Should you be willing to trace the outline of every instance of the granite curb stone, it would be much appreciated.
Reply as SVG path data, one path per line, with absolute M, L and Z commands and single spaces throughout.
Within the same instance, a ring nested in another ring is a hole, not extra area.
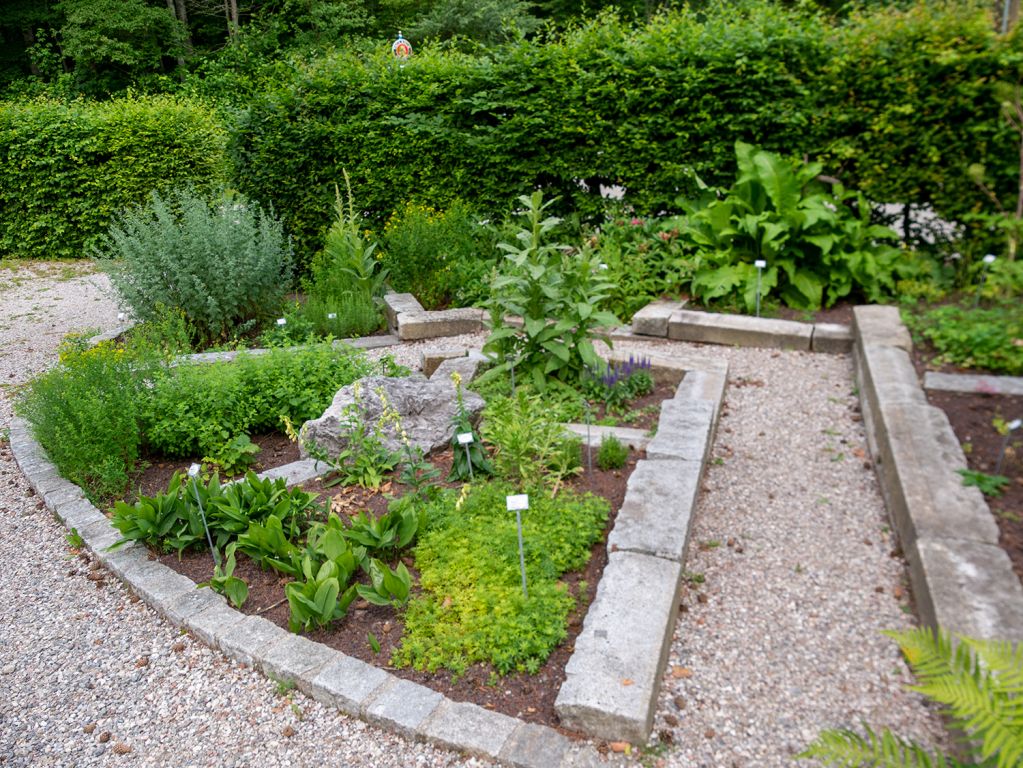
M 673 340 L 728 345 L 762 347 L 810 351 L 813 328 L 811 325 L 793 321 L 751 317 L 743 315 L 727 315 L 684 310 L 674 312 L 668 322 L 668 338 Z
M 412 341 L 474 333 L 483 329 L 483 310 L 472 308 L 455 309 L 435 311 L 404 311 L 397 315 L 398 330 L 397 335 L 401 341 Z
M 391 675 L 390 680 L 375 691 L 364 705 L 364 714 L 367 722 L 388 727 L 405 736 L 415 737 L 419 727 L 437 708 L 446 699 L 443 695 L 426 687 Z
M 423 723 L 421 729 L 428 739 L 452 748 L 464 750 L 492 758 L 497 758 L 508 739 L 521 721 L 500 713 L 490 711 L 474 704 L 453 701 L 445 699 Z
M 837 354 L 846 354 L 852 352 L 854 339 L 852 329 L 846 325 L 830 323 L 815 323 L 813 327 L 811 342 L 811 351 L 816 353 Z
M 1023 377 L 991 375 L 963 374 L 955 374 L 927 371 L 924 375 L 923 387 L 928 390 L 967 393 L 998 394 L 1016 396 L 1023 396 Z
M 639 336 L 668 337 L 668 324 L 672 315 L 686 306 L 686 300 L 677 301 L 673 300 L 656 300 L 643 307 L 633 315 L 631 323 L 631 332 Z
M 224 653 L 239 662 L 251 666 L 256 666 L 267 650 L 287 635 L 286 631 L 266 619 L 249 615 L 220 635 L 218 645 Z
M 310 682 L 310 696 L 323 704 L 336 707 L 347 714 L 357 717 L 365 717 L 365 705 L 377 690 L 388 683 L 392 676 L 383 670 L 360 660 L 340 653 L 337 658 L 317 673 Z
M 714 426 L 719 409 L 718 404 L 704 400 L 666 400 L 662 404 L 657 433 L 647 446 L 647 459 L 679 459 L 697 462 L 705 462 L 710 447 Z
M 293 682 L 302 693 L 311 694 L 313 680 L 317 673 L 337 659 L 341 653 L 329 647 L 300 636 L 289 633 L 263 653 L 258 662 L 259 666 L 267 676 L 281 682 Z

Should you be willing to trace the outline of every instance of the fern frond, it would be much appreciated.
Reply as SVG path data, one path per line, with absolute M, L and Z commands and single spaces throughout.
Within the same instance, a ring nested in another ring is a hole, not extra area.
M 828 765 L 846 768 L 962 768 L 961 764 L 940 754 L 931 755 L 922 747 L 914 742 L 902 739 L 887 730 L 877 733 L 864 725 L 865 736 L 848 729 L 825 730 L 796 758 L 803 759 L 817 759 Z

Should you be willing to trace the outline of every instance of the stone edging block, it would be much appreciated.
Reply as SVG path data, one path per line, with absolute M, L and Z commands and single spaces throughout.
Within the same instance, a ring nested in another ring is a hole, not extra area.
M 671 300 L 656 300 L 645 306 L 634 314 L 631 323 L 631 332 L 637 335 L 659 337 L 663 338 L 668 336 L 668 324 L 671 317 L 675 312 L 683 309 L 686 305 L 686 300 L 677 301 Z
M 993 375 L 953 374 L 930 371 L 924 373 L 924 386 L 925 390 L 970 393 L 997 394 L 1016 396 L 1023 396 L 1023 377 Z
M 397 316 L 397 336 L 402 341 L 411 341 L 473 333 L 483 330 L 483 310 L 472 308 L 461 308 L 438 311 L 402 311 Z
M 639 461 L 628 481 L 625 497 L 607 541 L 608 553 L 624 551 L 644 554 L 684 563 L 688 542 L 692 512 L 695 506 L 703 464 L 699 462 L 665 459 Z
M 913 345 L 896 308 L 871 306 L 854 308 L 855 361 L 865 425 L 883 495 L 907 559 L 912 587 L 921 618 L 927 625 L 978 638 L 1023 641 L 1023 590 L 1007 556 L 997 545 L 997 527 L 978 489 L 963 487 L 956 470 L 966 467 L 965 458 L 945 414 L 927 403 L 908 354 Z
M 810 351 L 813 326 L 792 321 L 736 315 L 715 314 L 685 310 L 679 310 L 672 314 L 668 322 L 668 339 L 727 345 L 778 348 L 805 351 Z

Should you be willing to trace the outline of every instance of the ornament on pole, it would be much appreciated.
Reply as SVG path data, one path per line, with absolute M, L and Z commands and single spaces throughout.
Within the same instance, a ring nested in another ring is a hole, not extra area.
M 407 60 L 412 55 L 412 46 L 402 35 L 399 30 L 398 36 L 392 45 L 392 53 L 396 59 L 403 61 Z

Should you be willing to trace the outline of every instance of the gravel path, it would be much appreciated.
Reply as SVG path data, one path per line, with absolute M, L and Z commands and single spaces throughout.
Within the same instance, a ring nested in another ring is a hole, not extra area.
M 699 501 L 688 565 L 691 575 L 654 726 L 664 744 L 639 756 L 647 766 L 782 766 L 823 727 L 869 722 L 933 743 L 943 741 L 938 720 L 902 686 L 909 680 L 893 643 L 878 630 L 912 626 L 903 563 L 890 556 L 892 543 L 873 473 L 867 467 L 848 357 L 702 347 L 702 352 L 729 357 L 730 383 L 711 466 Z M 0 686 L 0 765 L 219 765 L 472 766 L 486 763 L 409 741 L 343 716 L 223 658 L 166 624 L 101 570 L 68 554 L 62 527 L 37 506 L 5 443 L 0 441 Z M 0 431 L 9 426 L 11 389 L 54 360 L 58 342 L 66 331 L 115 327 L 117 311 L 100 276 L 69 277 L 65 268 L 31 271 L 0 270 Z M 628 343 L 623 350 L 664 354 L 668 344 Z M 403 348 L 398 361 L 415 364 L 424 344 Z M 479 337 L 437 341 L 438 347 L 452 347 Z

